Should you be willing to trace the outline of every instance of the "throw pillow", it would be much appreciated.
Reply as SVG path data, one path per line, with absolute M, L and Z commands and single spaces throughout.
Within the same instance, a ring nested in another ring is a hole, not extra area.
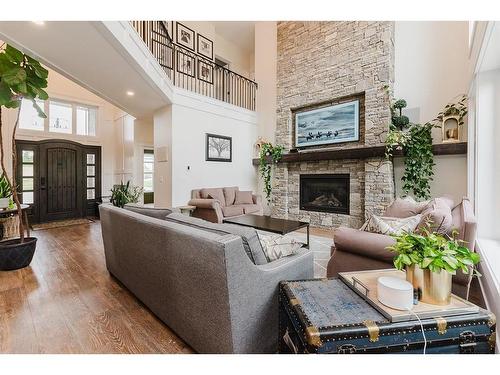
M 252 192 L 250 191 L 236 191 L 236 195 L 234 204 L 236 205 L 245 204 L 253 204 Z
M 256 230 L 252 228 L 230 224 L 221 224 L 209 222 L 198 218 L 188 216 L 178 213 L 173 213 L 168 215 L 165 220 L 182 224 L 192 227 L 221 235 L 232 234 L 241 237 L 244 249 L 247 255 L 252 262 L 257 265 L 268 263 L 260 242 Z
M 207 199 L 207 198 L 212 199 L 218 200 L 223 207 L 225 204 L 225 199 L 222 188 L 208 188 L 206 189 L 202 189 L 200 194 L 202 198 Z
M 427 207 L 422 213 L 422 219 L 418 226 L 418 230 L 421 231 L 424 229 L 430 232 L 434 232 L 442 234 L 450 234 L 453 225 L 453 221 L 451 212 L 451 208 L 453 205 L 453 201 L 447 198 L 436 198 L 431 201 Z
M 417 202 L 410 196 L 402 198 L 397 198 L 386 210 L 383 217 L 407 218 L 421 213 L 425 208 L 428 204 L 428 201 L 424 202 Z
M 271 262 L 278 259 L 296 254 L 301 247 L 303 243 L 298 242 L 292 238 L 275 234 L 264 234 L 259 232 L 258 235 L 264 252 L 268 261 Z
M 405 218 L 389 217 L 381 217 L 373 214 L 370 218 L 363 226 L 360 230 L 363 230 L 368 232 L 377 233 L 388 235 L 399 235 L 405 232 L 412 232 L 416 229 L 420 222 L 422 217 L 421 214 Z

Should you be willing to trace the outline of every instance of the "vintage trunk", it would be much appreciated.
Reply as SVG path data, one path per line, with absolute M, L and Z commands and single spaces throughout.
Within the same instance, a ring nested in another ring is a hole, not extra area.
M 323 279 L 286 282 L 280 283 L 280 353 L 336 353 L 343 354 L 366 353 L 423 353 L 424 340 L 418 320 L 394 323 L 390 322 L 339 279 Z M 422 320 L 427 342 L 426 353 L 443 353 L 447 354 L 460 353 L 495 353 L 495 333 L 496 323 L 494 315 L 480 308 L 477 313 L 448 317 L 444 318 L 440 317 Z

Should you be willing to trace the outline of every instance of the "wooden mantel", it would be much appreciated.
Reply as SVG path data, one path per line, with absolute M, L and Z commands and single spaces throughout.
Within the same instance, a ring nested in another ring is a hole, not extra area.
M 343 149 L 316 150 L 314 151 L 303 151 L 284 154 L 282 160 L 281 158 L 280 163 L 302 162 L 307 162 L 325 160 L 352 159 L 364 159 L 374 157 L 383 157 L 385 154 L 385 146 L 373 146 L 371 147 L 359 147 Z M 448 143 L 434 144 L 432 148 L 434 155 L 458 155 L 467 153 L 467 142 L 459 142 L 455 143 Z M 403 155 L 402 151 L 395 151 L 393 156 L 401 156 Z M 259 165 L 259 159 L 257 158 L 252 161 L 254 165 Z

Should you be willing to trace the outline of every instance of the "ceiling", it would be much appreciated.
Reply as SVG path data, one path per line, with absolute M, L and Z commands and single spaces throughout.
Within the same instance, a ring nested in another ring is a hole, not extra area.
M 25 51 L 47 66 L 80 85 L 109 102 L 138 118 L 151 115 L 153 111 L 166 105 L 166 101 L 154 83 L 145 79 L 144 74 L 129 58 L 98 29 L 96 22 L 46 22 L 41 25 L 31 22 L 0 22 L 0 40 L 4 40 Z M 133 91 L 136 95 L 128 96 L 126 91 Z
M 253 52 L 255 40 L 254 36 L 255 28 L 255 22 L 251 21 L 213 21 L 216 33 L 223 37 L 225 39 L 234 43 L 238 45 L 243 49 L 248 52 Z

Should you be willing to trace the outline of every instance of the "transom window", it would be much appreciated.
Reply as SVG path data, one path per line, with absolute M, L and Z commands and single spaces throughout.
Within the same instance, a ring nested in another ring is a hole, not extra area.
M 23 99 L 19 122 L 19 128 L 27 130 L 54 133 L 70 134 L 84 136 L 96 136 L 97 116 L 97 107 L 55 99 L 44 101 L 37 100 L 37 104 L 43 109 L 47 116 L 47 119 L 40 118 L 32 105 L 31 101 Z

